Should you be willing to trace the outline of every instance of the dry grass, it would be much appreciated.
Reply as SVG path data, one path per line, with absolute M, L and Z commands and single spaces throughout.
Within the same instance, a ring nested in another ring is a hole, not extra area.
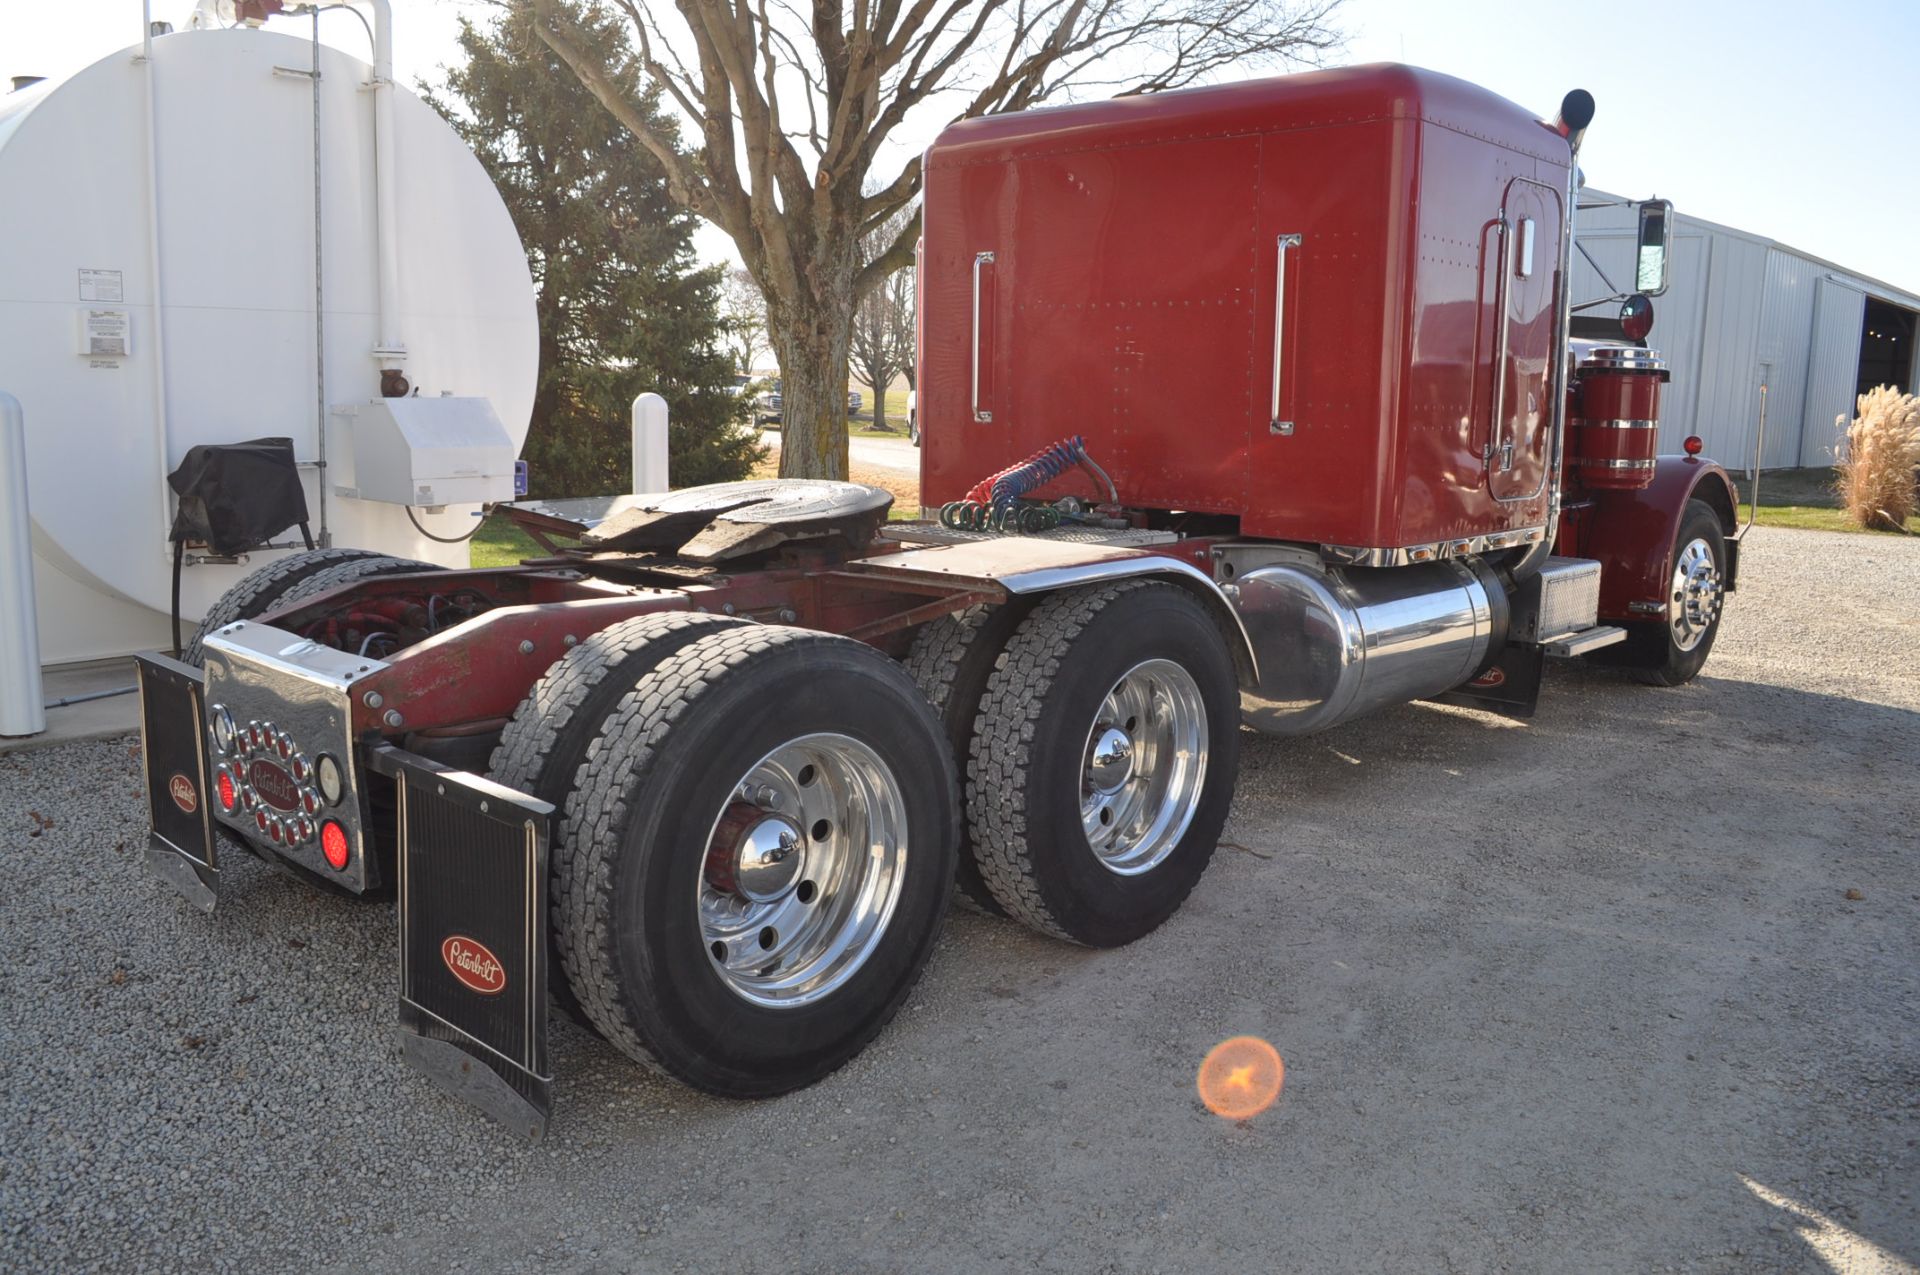
M 890 515 L 891 519 L 915 518 L 919 516 L 919 487 L 917 475 L 877 467 L 867 466 L 855 462 L 850 465 L 850 481 L 883 488 L 893 494 L 895 502 Z M 778 476 L 778 452 L 777 447 L 749 474 L 753 478 L 772 478 Z
M 1915 470 L 1920 464 L 1920 399 L 1883 385 L 1857 398 L 1858 414 L 1850 426 L 1842 416 L 1835 423 L 1846 434 L 1837 470 L 1837 489 L 1849 517 L 1861 527 L 1903 530 L 1916 505 Z

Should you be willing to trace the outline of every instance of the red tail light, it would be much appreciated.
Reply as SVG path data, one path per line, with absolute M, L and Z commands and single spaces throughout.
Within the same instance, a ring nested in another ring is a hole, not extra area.
M 216 782 L 218 799 L 223 810 L 230 813 L 235 809 L 238 803 L 238 793 L 231 773 L 223 766 L 217 772 Z
M 350 847 L 348 838 L 342 825 L 334 820 L 326 820 L 321 824 L 320 835 L 322 850 L 328 864 L 337 871 L 345 871 L 350 861 Z
M 1697 456 L 1701 454 L 1704 448 L 1703 440 L 1698 436 L 1688 436 L 1683 443 L 1684 450 L 1688 456 Z

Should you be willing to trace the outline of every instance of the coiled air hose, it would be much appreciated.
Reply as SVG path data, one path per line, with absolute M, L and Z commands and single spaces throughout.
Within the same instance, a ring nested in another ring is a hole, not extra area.
M 1057 506 L 1041 503 L 1021 503 L 1028 495 L 1077 466 L 1105 488 L 1110 502 L 1118 504 L 1117 489 L 1106 473 L 1089 457 L 1083 437 L 1076 435 L 1055 442 L 976 484 L 963 499 L 945 504 L 940 511 L 940 524 L 953 530 L 1034 534 L 1059 527 L 1063 514 Z

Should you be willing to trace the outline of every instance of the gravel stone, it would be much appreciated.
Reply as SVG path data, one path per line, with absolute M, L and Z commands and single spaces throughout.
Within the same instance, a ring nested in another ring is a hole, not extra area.
M 442 1095 L 398 1058 L 392 905 L 324 895 L 250 858 L 230 859 L 218 913 L 203 917 L 147 875 L 137 740 L 99 741 L 0 756 L 0 1270 L 407 1271 L 1392 1270 L 1828 1271 L 1815 1246 L 1846 1240 L 1909 1263 L 1920 1260 L 1920 782 L 1920 541 L 1759 528 L 1751 537 L 1723 633 L 1700 681 L 1664 691 L 1585 665 L 1550 664 L 1540 713 L 1524 724 L 1446 706 L 1407 705 L 1302 741 L 1243 735 L 1240 791 L 1214 866 L 1171 922 L 1125 950 L 1088 952 L 973 913 L 952 916 L 918 991 L 863 1055 L 813 1089 L 759 1104 L 710 1099 L 661 1079 L 567 1022 L 554 1023 L 555 1118 L 546 1142 L 528 1145 Z M 1208 1115 L 1193 1089 L 1206 1049 L 1238 1033 L 1270 1039 L 1287 1061 L 1286 1091 L 1270 1110 L 1238 1125 Z M 1855 1247 L 1857 1269 L 1898 1269 Z

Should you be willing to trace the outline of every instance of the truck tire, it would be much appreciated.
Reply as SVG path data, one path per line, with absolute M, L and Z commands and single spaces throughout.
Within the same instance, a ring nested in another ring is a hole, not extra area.
M 1673 573 L 1666 596 L 1668 612 L 1666 620 L 1629 624 L 1627 640 L 1597 653 L 1598 662 L 1628 668 L 1636 679 L 1650 685 L 1674 687 L 1692 680 L 1702 670 L 1716 639 L 1723 612 L 1726 553 L 1724 535 L 1718 514 L 1703 501 L 1690 500 L 1683 513 L 1673 551 Z
M 569 817 L 578 771 L 607 714 L 640 677 L 676 651 L 716 629 L 741 626 L 745 621 L 719 615 L 690 612 L 666 612 L 639 616 L 614 624 L 579 643 L 535 682 L 503 730 L 491 757 L 487 774 L 494 781 L 552 804 L 550 863 L 557 863 L 569 838 Z M 559 882 L 552 881 L 549 892 L 550 983 L 556 1004 L 573 1018 L 585 1019 L 565 978 L 557 938 L 561 928 Z
M 1072 590 L 1046 599 L 1022 622 L 987 683 L 970 747 L 968 816 L 973 852 L 987 888 L 1011 915 L 1054 937 L 1097 947 L 1123 946 L 1153 930 L 1179 908 L 1209 863 L 1233 795 L 1239 744 L 1238 690 L 1231 654 L 1203 603 L 1175 584 L 1138 580 Z
M 196 668 L 204 665 L 202 643 L 205 635 L 236 621 L 250 619 L 281 607 L 298 588 L 317 576 L 350 569 L 354 571 L 339 583 L 366 576 L 442 569 L 436 565 L 397 558 L 367 550 L 342 548 L 310 551 L 287 556 L 251 572 L 226 592 L 211 607 L 182 654 L 182 661 Z
M 941 722 L 906 673 L 886 655 L 848 638 L 779 626 L 751 625 L 704 634 L 642 676 L 612 709 L 589 744 L 572 799 L 566 841 L 553 847 L 561 958 L 576 998 L 601 1035 L 637 1060 L 700 1090 L 732 1097 L 767 1097 L 811 1084 L 852 1058 L 891 1018 L 914 985 L 934 946 L 952 891 L 960 809 L 953 764 Z
M 1031 606 L 1018 598 L 999 606 L 975 606 L 922 626 L 903 665 L 943 719 L 954 756 L 964 760 L 969 754 L 980 702 L 999 656 Z M 963 826 L 959 854 L 956 900 L 969 908 L 992 916 L 1007 915 L 986 885 Z M 963 803 L 966 799 L 967 778 L 962 774 Z

